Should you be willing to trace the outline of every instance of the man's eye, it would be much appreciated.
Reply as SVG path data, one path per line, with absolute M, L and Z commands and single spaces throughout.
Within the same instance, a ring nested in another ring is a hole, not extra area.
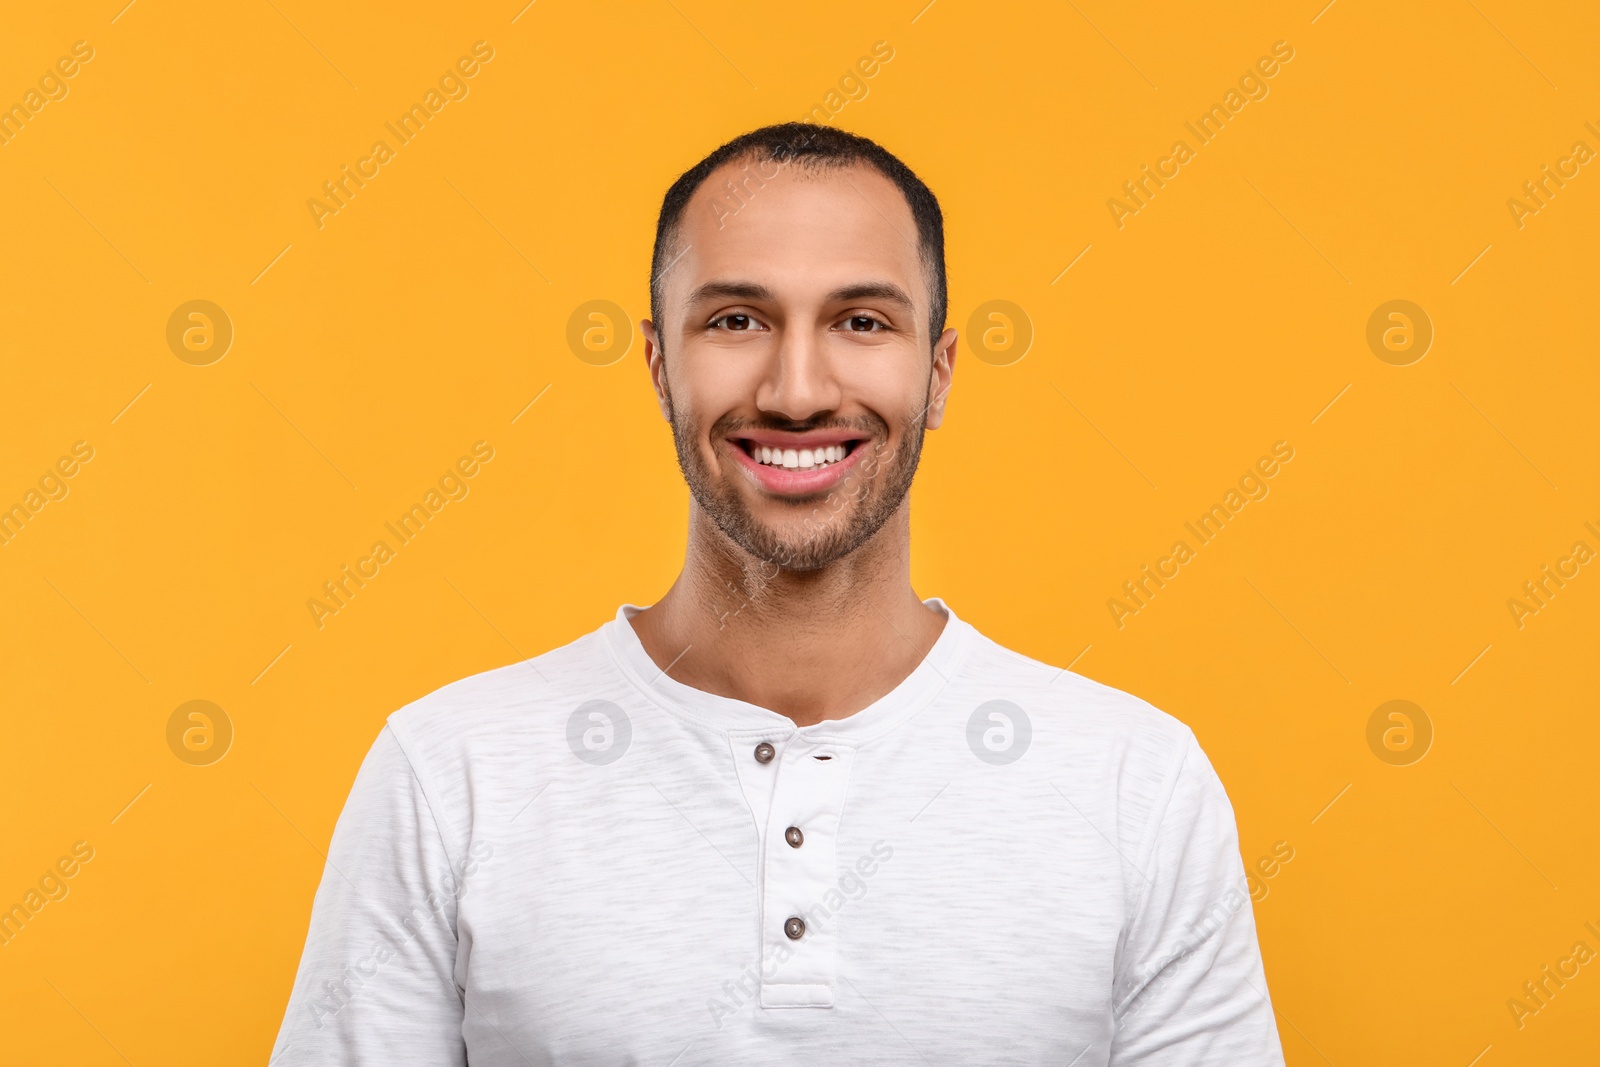
M 846 328 L 852 332 L 872 332 L 878 329 L 888 329 L 887 325 L 874 317 L 866 315 L 852 316 L 846 320 Z
M 723 328 L 734 331 L 748 331 L 756 325 L 753 319 L 749 315 L 736 313 L 717 317 L 707 325 L 712 328 L 717 328 L 721 323 Z

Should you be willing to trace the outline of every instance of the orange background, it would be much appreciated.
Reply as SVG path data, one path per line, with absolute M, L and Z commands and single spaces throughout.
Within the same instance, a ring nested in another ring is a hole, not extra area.
M 80 840 L 95 854 L 0 952 L 4 1063 L 264 1063 L 282 1016 L 330 832 L 359 762 L 389 712 L 442 684 L 562 644 L 669 585 L 682 553 L 687 501 L 634 337 L 625 359 L 598 367 L 568 347 L 568 316 L 593 299 L 646 315 L 648 254 L 660 195 L 698 157 L 745 128 L 803 116 L 881 39 L 895 52 L 832 121 L 883 141 L 932 185 L 947 212 L 953 325 L 964 331 L 949 419 L 930 439 L 914 499 L 915 582 L 1001 642 L 1142 696 L 1194 726 L 1235 801 L 1245 862 L 1293 848 L 1254 905 L 1288 1063 L 1493 1065 L 1591 1063 L 1600 1023 L 1600 964 L 1589 963 L 1520 1027 L 1506 1003 L 1600 925 L 1600 866 L 1594 847 L 1600 568 L 1591 563 L 1519 627 L 1506 602 L 1600 526 L 1592 304 L 1600 181 L 1591 162 L 1520 228 L 1506 202 L 1583 140 L 1600 150 L 1600 14 L 1580 3 L 1121 5 L 828 2 L 776 8 L 705 0 L 470 2 L 398 10 L 277 0 L 226 4 L 110 1 L 9 7 L 0 34 L 0 103 L 18 101 L 81 39 L 95 54 L 0 152 L 6 254 L 0 258 L 0 507 L 19 502 L 78 440 L 94 454 L 0 551 L 4 727 L 0 907 L 19 901 Z M 305 605 L 480 439 L 496 450 L 469 487 L 320 629 Z M 1115 623 L 1107 603 L 1281 439 L 1295 458 L 1137 614 Z M 307 204 L 480 39 L 495 57 L 320 230 Z M 1367 318 L 1392 298 L 1424 308 L 1436 335 L 1421 361 L 1394 367 L 1367 347 Z M 223 708 L 235 736 L 221 761 L 194 767 L 168 747 L 168 718 L 191 699 Z M 1012 301 L 1033 325 L 1031 349 L 1007 367 L 974 358 L 968 318 L 986 300 Z M 223 308 L 235 335 L 221 360 L 192 366 L 167 345 L 168 317 L 195 298 Z M 1435 735 L 1423 759 L 1397 767 L 1367 745 L 1368 717 L 1395 698 L 1420 706 Z M 1185 130 L 1279 40 L 1295 54 L 1206 146 Z M 1182 138 L 1196 156 L 1119 229 L 1106 202 Z

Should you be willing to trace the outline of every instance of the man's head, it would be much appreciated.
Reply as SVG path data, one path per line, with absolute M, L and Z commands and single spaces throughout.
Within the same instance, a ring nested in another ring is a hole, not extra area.
M 904 164 L 871 141 L 827 127 L 792 122 L 751 132 L 719 148 L 677 180 L 665 196 L 657 231 L 651 286 L 652 321 L 642 323 L 649 366 L 663 413 L 672 424 L 679 461 L 696 503 L 726 536 L 750 555 L 788 570 L 815 570 L 847 554 L 871 538 L 904 504 L 920 454 L 923 431 L 940 425 L 954 361 L 955 331 L 943 329 L 946 301 L 942 216 L 934 195 Z

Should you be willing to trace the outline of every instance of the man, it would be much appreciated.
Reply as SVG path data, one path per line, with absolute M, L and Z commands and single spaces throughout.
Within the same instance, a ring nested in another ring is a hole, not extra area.
M 870 141 L 825 127 L 789 123 L 752 132 L 718 149 L 670 188 L 658 223 L 644 354 L 692 496 L 687 561 L 672 589 L 649 609 L 626 604 L 601 629 L 546 655 L 451 684 L 393 714 L 363 764 L 336 829 L 274 1063 L 405 1065 L 976 1064 L 1281 1065 L 1230 801 L 1190 730 L 1140 700 L 1001 648 L 909 584 L 909 491 L 924 431 L 942 424 L 955 365 L 956 331 L 947 329 L 942 219 L 935 196 L 898 160 Z

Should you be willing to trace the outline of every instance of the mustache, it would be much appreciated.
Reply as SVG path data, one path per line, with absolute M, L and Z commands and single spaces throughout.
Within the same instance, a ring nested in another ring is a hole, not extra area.
M 873 416 L 842 418 L 823 417 L 804 420 L 790 420 L 777 417 L 764 417 L 751 419 L 735 416 L 724 416 L 711 427 L 710 436 L 716 440 L 749 431 L 769 431 L 799 433 L 827 430 L 844 431 L 882 438 L 888 436 L 889 426 L 883 419 Z

